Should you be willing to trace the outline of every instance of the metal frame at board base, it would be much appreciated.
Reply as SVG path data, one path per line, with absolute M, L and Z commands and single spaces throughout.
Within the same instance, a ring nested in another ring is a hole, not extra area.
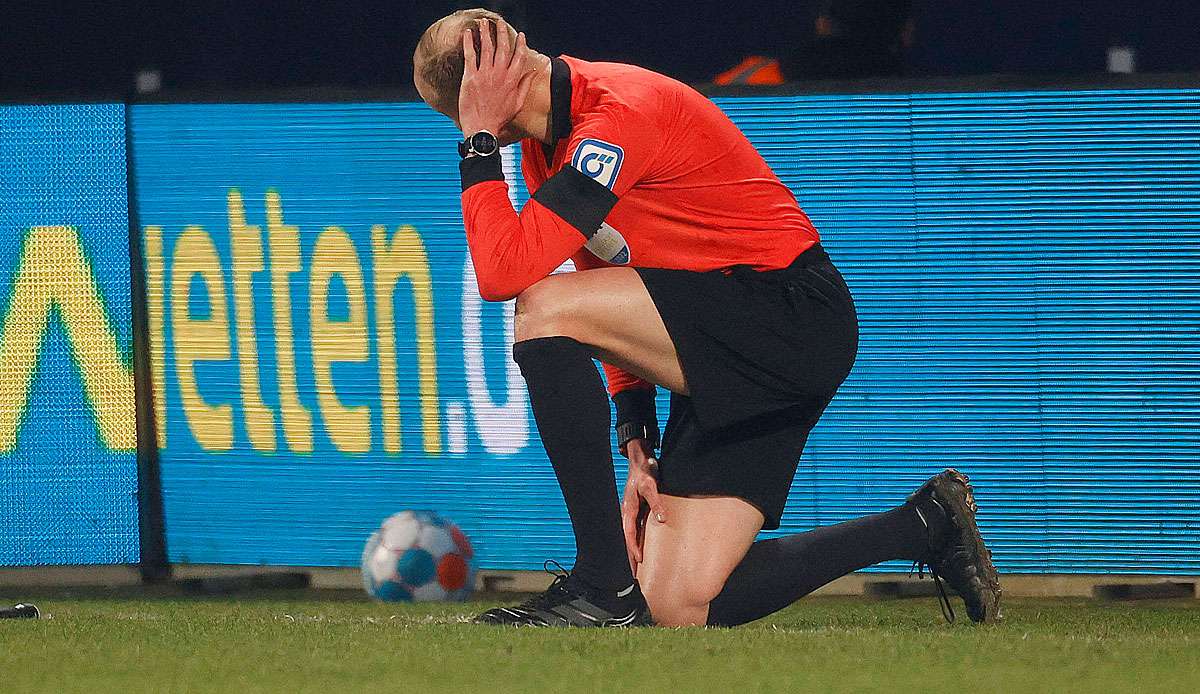
M 129 229 L 129 249 L 133 336 L 132 341 L 136 429 L 137 489 L 139 541 L 139 572 L 143 583 L 161 583 L 170 579 L 172 572 L 166 549 L 165 518 L 154 404 L 155 397 L 151 363 L 148 307 L 144 257 L 142 251 L 142 232 L 138 213 L 135 162 L 130 106 L 126 103 L 124 111 L 125 160 L 127 192 L 127 214 Z
M 1200 89 L 1200 72 L 1194 73 L 1155 73 L 1127 74 L 1093 73 L 1073 75 L 1037 75 L 995 74 L 960 77 L 896 77 L 849 80 L 817 80 L 789 82 L 778 86 L 721 86 L 709 83 L 694 83 L 690 85 L 710 98 L 870 94 L 903 94 L 1019 91 L 1083 91 L 1109 89 Z M 139 97 L 130 104 L 235 103 L 398 103 L 420 102 L 419 96 L 413 88 L 365 88 L 355 89 L 319 86 L 276 89 L 238 90 L 168 90 Z
M 709 83 L 692 83 L 693 87 L 709 97 L 757 97 L 856 94 L 903 94 L 1017 91 L 1079 91 L 1105 89 L 1125 90 L 1144 89 L 1200 89 L 1200 72 L 1194 73 L 1142 73 L 1124 74 L 1102 73 L 1058 74 L 992 74 L 965 76 L 911 76 L 870 78 L 850 80 L 819 80 L 797 81 L 771 86 L 721 86 Z M 332 86 L 308 86 L 279 88 L 225 88 L 169 89 L 142 95 L 112 92 L 0 93 L 0 105 L 34 105 L 100 103 L 150 104 L 287 103 L 406 103 L 420 101 L 416 91 L 410 86 L 355 88 Z

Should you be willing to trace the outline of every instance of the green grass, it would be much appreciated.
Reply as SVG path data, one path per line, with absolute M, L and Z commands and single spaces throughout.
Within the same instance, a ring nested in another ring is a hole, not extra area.
M 48 593 L 35 600 L 51 620 L 0 620 L 0 692 L 13 692 L 333 692 L 532 691 L 636 691 L 652 693 L 791 691 L 1088 692 L 1200 692 L 1200 607 L 1193 601 L 1146 603 L 1097 603 L 1089 601 L 1008 600 L 1005 624 L 985 627 L 942 624 L 934 600 L 878 601 L 826 598 L 808 599 L 762 622 L 736 629 L 532 630 L 497 629 L 461 623 L 485 604 L 422 606 L 378 604 L 344 597 L 313 599 L 313 593 L 291 593 L 235 599 L 148 598 L 98 599 Z

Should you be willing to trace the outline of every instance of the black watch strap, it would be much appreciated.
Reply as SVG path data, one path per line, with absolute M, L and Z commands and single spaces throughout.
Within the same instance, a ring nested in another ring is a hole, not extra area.
M 465 191 L 473 185 L 486 181 L 505 181 L 500 156 L 490 156 L 486 157 L 472 156 L 460 161 L 461 190 Z
M 659 434 L 657 425 L 649 425 L 643 422 L 627 422 L 616 426 L 618 448 L 623 451 L 629 442 L 636 439 L 646 439 L 651 445 L 652 449 L 657 449 L 659 445 Z
M 658 448 L 660 441 L 655 401 L 655 389 L 636 388 L 615 393 L 612 398 L 616 408 L 616 430 L 618 446 L 623 450 L 627 443 L 636 438 L 643 438 L 648 440 L 654 448 Z

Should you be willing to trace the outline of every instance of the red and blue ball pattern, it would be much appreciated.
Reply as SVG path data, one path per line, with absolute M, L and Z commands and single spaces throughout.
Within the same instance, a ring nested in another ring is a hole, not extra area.
M 362 572 L 365 590 L 374 598 L 385 601 L 415 601 L 466 600 L 473 590 L 475 570 L 473 562 L 474 552 L 465 534 L 451 522 L 430 511 L 409 510 L 390 516 L 368 539 L 362 557 Z

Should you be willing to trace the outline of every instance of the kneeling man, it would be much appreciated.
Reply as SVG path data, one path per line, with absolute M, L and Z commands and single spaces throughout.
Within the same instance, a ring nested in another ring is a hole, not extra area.
M 520 605 L 489 610 L 477 622 L 542 626 L 737 625 L 771 614 L 841 575 L 887 560 L 908 559 L 948 582 L 963 598 L 972 621 L 991 621 L 999 617 L 999 580 L 975 522 L 975 498 L 965 476 L 950 469 L 935 476 L 890 511 L 788 537 L 755 542 L 759 530 L 777 528 L 807 436 L 853 366 L 859 340 L 852 295 L 793 196 L 737 127 L 707 98 L 676 80 L 633 66 L 540 55 L 497 14 L 468 9 L 444 18 L 425 31 L 415 54 L 415 83 L 425 103 L 452 119 L 466 137 L 460 144 L 463 221 L 481 295 L 491 301 L 517 300 L 514 357 L 526 379 L 537 427 L 563 493 L 577 542 L 576 563 L 543 593 Z M 509 201 L 498 148 L 521 140 L 523 173 L 533 197 L 518 215 Z M 593 357 L 602 360 L 617 411 L 616 434 L 630 469 L 623 503 L 618 500 L 611 451 L 609 405 Z M 671 391 L 671 410 L 660 446 L 654 400 L 656 385 Z M 550 275 L 569 258 L 578 272 Z

